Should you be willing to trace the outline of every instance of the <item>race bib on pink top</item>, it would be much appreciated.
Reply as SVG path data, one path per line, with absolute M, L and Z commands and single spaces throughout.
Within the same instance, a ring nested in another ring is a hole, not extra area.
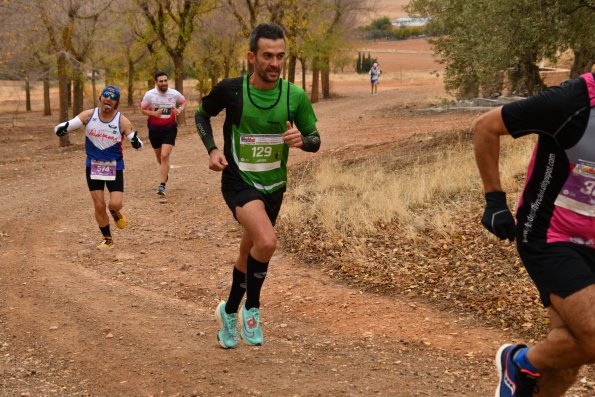
M 579 160 L 572 171 L 555 201 L 555 205 L 568 209 L 579 214 L 591 217 L 595 217 L 595 163 L 582 160 Z

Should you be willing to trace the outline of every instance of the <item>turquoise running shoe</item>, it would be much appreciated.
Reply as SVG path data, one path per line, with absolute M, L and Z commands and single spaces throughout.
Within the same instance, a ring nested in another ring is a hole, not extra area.
M 217 338 L 221 346 L 226 349 L 233 348 L 237 347 L 237 316 L 235 313 L 231 314 L 226 314 L 225 309 L 226 301 L 221 301 L 217 307 L 215 312 L 215 316 L 221 328 L 217 334 Z
M 263 345 L 263 336 L 261 327 L 260 322 L 260 312 L 258 308 L 252 308 L 248 310 L 246 309 L 245 304 L 241 307 L 240 311 L 241 331 L 240 335 L 242 339 L 246 344 L 251 345 Z

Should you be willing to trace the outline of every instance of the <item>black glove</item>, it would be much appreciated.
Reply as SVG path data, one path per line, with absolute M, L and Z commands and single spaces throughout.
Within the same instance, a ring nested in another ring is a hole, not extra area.
M 516 228 L 514 219 L 507 205 L 506 196 L 506 192 L 495 191 L 497 192 L 489 192 L 485 194 L 486 206 L 481 221 L 484 227 L 493 234 L 502 240 L 507 239 L 514 241 Z
M 55 132 L 57 136 L 62 137 L 66 135 L 68 126 L 69 126 L 69 122 L 68 121 L 60 125 L 55 128 Z
M 134 149 L 138 149 L 142 148 L 143 145 L 140 139 L 138 138 L 137 133 L 135 130 L 133 138 L 130 140 L 131 144 L 131 145 Z

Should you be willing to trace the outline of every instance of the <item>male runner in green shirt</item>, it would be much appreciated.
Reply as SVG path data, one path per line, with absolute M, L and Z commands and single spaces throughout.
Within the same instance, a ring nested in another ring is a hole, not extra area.
M 282 66 L 286 55 L 283 30 L 277 24 L 260 24 L 252 32 L 250 38 L 250 50 L 246 56 L 255 69 L 252 75 L 224 80 L 216 85 L 208 95 L 204 97 L 195 117 L 198 132 L 209 154 L 209 169 L 222 172 L 222 192 L 226 203 L 243 228 L 238 259 L 233 269 L 232 284 L 228 299 L 217 307 L 215 314 L 221 328 L 218 332 L 219 343 L 224 349 L 237 347 L 236 314 L 240 308 L 241 338 L 248 345 L 263 345 L 263 338 L 260 322 L 260 292 L 267 272 L 268 264 L 275 251 L 277 242 L 274 227 L 281 205 L 287 182 L 287 161 L 290 147 L 297 148 L 310 152 L 317 152 L 320 146 L 320 137 L 316 129 L 316 117 L 306 94 L 302 89 L 280 78 Z M 216 147 L 209 118 L 226 108 L 226 116 L 223 129 L 224 141 L 223 153 Z M 247 301 L 239 308 L 245 292 Z

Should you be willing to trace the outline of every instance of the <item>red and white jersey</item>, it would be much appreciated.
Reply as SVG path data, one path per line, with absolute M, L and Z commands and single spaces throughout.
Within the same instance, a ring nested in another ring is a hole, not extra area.
M 152 111 L 162 109 L 162 113 L 159 117 L 149 116 L 148 121 L 148 127 L 152 130 L 166 129 L 177 126 L 175 114 L 172 111 L 173 108 L 186 103 L 186 99 L 181 93 L 174 89 L 169 88 L 165 93 L 156 88 L 150 90 L 145 94 L 141 103 L 141 108 L 145 110 L 150 110 Z

